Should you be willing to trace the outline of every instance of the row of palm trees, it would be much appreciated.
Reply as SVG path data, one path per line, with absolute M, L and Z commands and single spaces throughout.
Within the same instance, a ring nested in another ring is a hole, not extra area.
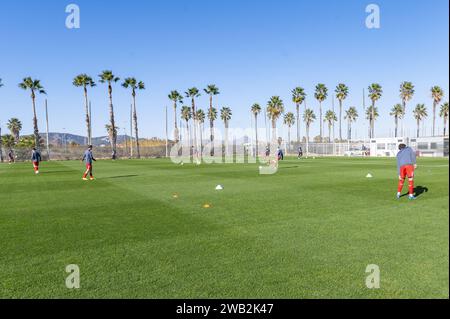
M 181 111 L 181 119 L 185 121 L 188 128 L 191 120 L 193 121 L 194 148 L 198 149 L 197 130 L 203 131 L 200 127 L 204 125 L 206 117 L 209 121 L 210 133 L 210 142 L 214 143 L 214 124 L 218 117 L 218 112 L 214 104 L 214 97 L 220 94 L 219 88 L 213 83 L 202 90 L 209 98 L 209 108 L 207 112 L 197 108 L 196 101 L 201 95 L 200 90 L 195 87 L 189 88 L 184 95 L 175 90 L 169 93 L 168 98 L 173 102 L 174 116 L 174 141 L 179 142 L 180 134 L 177 122 L 178 116 L 177 111 L 178 105 L 183 105 Z M 276 130 L 277 122 L 283 115 L 283 122 L 288 128 L 288 139 L 290 145 L 291 135 L 291 129 L 297 122 L 297 141 L 300 142 L 301 125 L 302 119 L 306 126 L 306 137 L 309 142 L 310 127 L 316 119 L 316 115 L 313 110 L 306 105 L 307 94 L 302 87 L 296 87 L 292 92 L 292 100 L 296 108 L 296 114 L 289 112 L 285 113 L 285 107 L 282 99 L 278 96 L 271 97 L 267 104 L 266 112 L 266 118 L 271 121 L 272 131 L 272 137 L 276 139 Z M 320 141 L 324 137 L 323 122 L 328 125 L 328 139 L 331 140 L 331 131 L 337 121 L 339 124 L 339 139 L 343 141 L 343 120 L 347 120 L 347 139 L 351 139 L 352 133 L 352 125 L 359 117 L 356 107 L 353 106 L 344 111 L 343 106 L 349 95 L 349 87 L 343 83 L 339 83 L 334 90 L 335 96 L 339 103 L 339 114 L 330 109 L 323 114 L 323 103 L 328 97 L 329 91 L 325 84 L 320 83 L 315 87 L 314 96 L 319 105 Z M 113 85 L 121 80 L 111 71 L 107 70 L 102 72 L 98 77 L 100 83 L 106 84 L 109 102 L 109 123 L 106 127 L 109 134 L 114 159 L 116 157 L 117 139 L 117 128 L 115 119 L 113 99 Z M 395 137 L 399 135 L 399 122 L 405 117 L 407 104 L 413 97 L 415 93 L 415 86 L 410 82 L 403 82 L 400 86 L 400 96 L 401 102 L 393 107 L 390 114 L 395 118 Z M 86 74 L 80 74 L 73 79 L 74 86 L 83 88 L 88 145 L 92 143 L 92 121 L 90 113 L 88 90 L 96 86 L 94 79 Z M 375 134 L 375 121 L 380 116 L 376 104 L 381 98 L 383 94 L 383 87 L 377 83 L 373 83 L 368 88 L 368 94 L 371 104 L 365 111 L 366 118 L 369 122 L 369 137 L 373 138 Z M 32 101 L 34 137 L 37 146 L 40 139 L 36 111 L 36 94 L 46 94 L 45 90 L 39 80 L 26 77 L 19 83 L 19 87 L 30 92 Z M 133 122 L 137 153 L 137 157 L 140 158 L 140 152 L 138 122 L 136 99 L 137 91 L 145 89 L 145 83 L 130 76 L 123 81 L 122 86 L 130 90 L 132 99 Z M 437 108 L 444 98 L 444 93 L 441 87 L 434 85 L 431 89 L 431 94 L 433 101 L 433 135 L 435 135 Z M 417 121 L 417 136 L 420 131 L 420 122 L 429 115 L 424 104 L 418 104 L 412 113 Z M 231 108 L 223 107 L 220 111 L 220 115 L 225 127 L 225 138 L 226 138 L 232 114 Z M 261 106 L 256 103 L 250 108 L 255 120 L 256 138 L 258 141 L 258 117 L 262 110 Z M 442 104 L 439 115 L 444 119 L 444 135 L 446 135 L 448 116 L 448 102 Z M 189 100 L 190 106 L 183 106 L 185 98 Z M 304 105 L 303 117 L 300 108 Z M 0 87 L 4 86 L 0 78 Z M 213 149 L 210 155 L 214 155 Z

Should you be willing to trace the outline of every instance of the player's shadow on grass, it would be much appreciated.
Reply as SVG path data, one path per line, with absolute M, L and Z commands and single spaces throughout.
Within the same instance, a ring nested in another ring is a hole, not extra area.
M 101 178 L 104 179 L 115 179 L 128 178 L 137 177 L 140 175 L 124 175 L 120 176 L 116 176 Z
M 426 187 L 422 186 L 418 186 L 414 188 L 414 191 L 415 197 L 418 197 L 425 193 L 426 193 L 430 190 Z M 407 194 L 406 194 L 401 197 L 407 196 L 409 195 Z

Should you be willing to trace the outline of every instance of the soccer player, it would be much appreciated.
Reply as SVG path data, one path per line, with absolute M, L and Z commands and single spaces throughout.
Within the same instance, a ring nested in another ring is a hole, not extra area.
M 397 164 L 399 176 L 399 180 L 397 196 L 398 200 L 401 196 L 401 194 L 406 178 L 408 178 L 409 194 L 409 199 L 412 200 L 416 199 L 414 195 L 414 172 L 417 167 L 416 160 L 416 154 L 412 148 L 408 147 L 404 144 L 399 144 L 399 152 L 397 155 Z
M 97 161 L 96 160 L 93 155 L 92 150 L 92 146 L 91 144 L 85 152 L 83 157 L 82 162 L 84 161 L 86 164 L 86 170 L 83 176 L 83 180 L 87 181 L 88 179 L 87 180 L 88 173 L 90 176 L 90 180 L 94 180 L 93 171 L 93 161 Z
M 15 162 L 14 154 L 12 149 L 10 149 L 8 153 L 9 164 L 11 164 Z
M 41 156 L 40 152 L 34 147 L 32 150 L 32 161 L 34 169 L 36 175 L 39 174 L 39 165 L 42 159 Z
M 303 151 L 301 146 L 299 146 L 298 151 L 298 159 L 302 158 L 303 156 Z

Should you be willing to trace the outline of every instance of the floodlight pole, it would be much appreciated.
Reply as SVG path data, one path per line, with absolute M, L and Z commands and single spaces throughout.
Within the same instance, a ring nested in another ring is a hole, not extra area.
M 45 100 L 45 105 L 46 123 L 46 144 L 48 160 L 50 161 L 50 157 L 49 142 L 49 128 L 48 111 L 48 103 L 46 98 Z
M 169 154 L 168 147 L 168 109 L 166 105 L 165 110 L 165 125 L 166 141 L 166 158 L 168 158 L 168 152 Z

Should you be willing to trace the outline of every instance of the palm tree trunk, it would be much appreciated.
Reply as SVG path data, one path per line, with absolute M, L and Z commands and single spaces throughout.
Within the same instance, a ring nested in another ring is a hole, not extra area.
M 296 107 L 297 115 L 297 143 L 300 143 L 300 106 L 298 103 Z
M 259 144 L 258 137 L 258 127 L 257 118 L 257 114 L 255 114 L 255 132 L 256 144 L 255 153 L 256 151 L 255 157 L 258 157 L 259 152 L 258 147 L 258 142 Z
M 137 114 L 136 103 L 135 92 L 133 92 L 133 118 L 135 131 L 136 145 L 137 155 L 137 159 L 140 159 L 141 155 L 140 154 L 140 146 L 138 130 L 138 119 Z
M 195 158 L 197 155 L 198 150 L 197 135 L 197 116 L 196 112 L 195 101 L 193 97 L 192 100 L 192 108 L 193 126 L 193 143 L 194 148 L 193 150 Z
M 288 126 L 288 151 L 290 151 L 291 147 L 291 126 Z
M 277 145 L 278 143 L 277 139 L 276 122 L 275 120 L 272 120 L 272 138 L 274 145 Z
M 372 111 L 372 115 L 371 118 L 372 116 L 371 122 L 372 120 L 372 128 L 371 126 L 372 132 L 371 131 L 372 138 L 375 138 L 375 103 L 373 100 L 372 104 L 372 108 L 371 113 Z
M 395 116 L 395 138 L 399 137 L 398 136 L 398 118 L 399 117 Z
M 115 123 L 114 110 L 112 96 L 112 87 L 109 83 L 109 87 L 108 89 L 110 105 L 109 104 L 110 110 L 110 120 L 112 133 L 112 139 L 111 143 L 112 147 L 112 159 L 115 160 L 116 158 L 117 151 L 116 147 L 117 143 L 117 135 Z
M 417 138 L 421 137 L 420 136 L 420 120 L 417 120 Z
M 342 100 L 339 100 L 340 109 L 339 114 L 339 136 L 341 142 L 342 140 Z
M 225 149 L 225 153 L 227 157 L 229 154 L 229 147 L 228 130 L 228 123 L 229 122 L 225 121 Z
M 35 145 L 36 148 L 39 148 L 39 141 L 40 139 L 38 127 L 38 122 L 37 118 L 35 100 L 35 95 L 33 90 L 31 96 L 32 100 L 33 114 L 33 125 L 34 129 Z
M 87 89 L 85 85 L 84 89 L 85 105 L 86 118 L 87 132 L 87 144 L 90 145 L 91 145 L 91 128 L 89 112 L 88 98 Z
M 447 117 L 444 117 L 444 133 L 443 131 L 444 135 L 444 138 L 446 136 L 447 126 L 447 119 L 448 121 Z
M 332 125 L 329 124 L 328 126 L 329 132 L 329 143 L 331 143 L 331 129 Z
M 309 135 L 309 131 L 310 127 L 309 124 L 306 124 L 306 153 L 308 157 L 309 153 L 309 139 L 310 141 Z
M 348 120 L 348 135 L 347 137 L 350 142 L 352 138 L 351 122 L 352 121 Z
M 178 103 L 174 102 L 174 139 L 175 143 L 178 143 L 179 141 L 179 133 L 177 121 L 177 104 Z
M 436 115 L 436 106 L 437 106 L 436 102 L 433 102 L 433 121 L 432 136 L 435 136 L 435 131 Z
M 214 140 L 214 122 L 212 118 L 210 120 L 210 134 L 211 150 L 210 154 L 212 158 L 214 155 L 214 144 L 213 146 Z M 211 94 L 210 96 L 210 109 L 209 113 L 210 117 L 212 116 L 213 106 L 213 98 Z
M 323 134 L 323 130 L 322 115 L 322 102 L 319 102 L 320 114 L 320 140 L 322 143 Z

